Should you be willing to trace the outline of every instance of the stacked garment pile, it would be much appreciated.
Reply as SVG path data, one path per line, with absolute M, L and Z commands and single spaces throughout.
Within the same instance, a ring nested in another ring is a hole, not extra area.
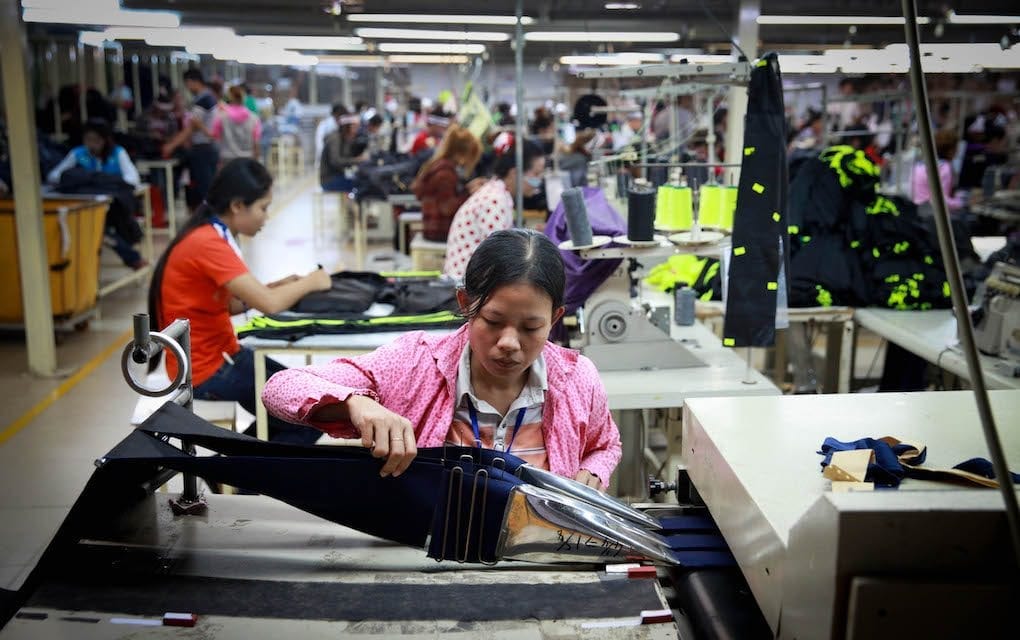
M 791 278 L 790 307 L 830 306 L 872 306 L 906 310 L 944 308 L 951 306 L 950 293 L 932 220 L 922 220 L 914 203 L 904 198 L 879 194 L 879 167 L 861 151 L 845 144 L 826 148 L 817 158 L 804 161 L 790 187 L 789 212 L 789 232 L 791 243 Z

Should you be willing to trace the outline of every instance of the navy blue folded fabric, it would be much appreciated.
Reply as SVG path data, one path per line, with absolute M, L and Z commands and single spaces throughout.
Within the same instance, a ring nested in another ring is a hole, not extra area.
M 717 526 L 710 516 L 704 515 L 683 515 L 660 518 L 660 523 L 662 526 L 662 533 L 665 535 L 675 533 L 699 531 L 713 532 L 718 530 Z
M 874 461 L 868 465 L 866 481 L 875 483 L 877 487 L 897 487 L 907 474 L 900 456 L 904 456 L 903 461 L 915 465 L 923 463 L 926 456 L 926 449 L 918 450 L 912 445 L 902 443 L 893 445 L 879 439 L 867 438 L 845 443 L 828 436 L 823 443 L 820 452 L 825 457 L 821 463 L 823 469 L 830 464 L 833 453 L 839 451 L 870 449 L 874 451 Z
M 914 445 L 900 442 L 892 443 L 885 439 L 865 438 L 849 442 L 842 442 L 830 437 L 825 439 L 819 452 L 824 456 L 821 465 L 823 469 L 830 464 L 833 453 L 839 451 L 870 449 L 874 452 L 874 459 L 868 466 L 865 481 L 872 482 L 878 487 L 897 488 L 904 477 L 911 477 L 959 482 L 967 479 L 940 470 L 921 467 L 926 459 L 927 447 L 918 448 Z M 989 479 L 995 479 L 995 473 L 991 462 L 983 458 L 973 458 L 956 465 L 953 469 L 968 472 Z M 1020 484 L 1020 474 L 1011 473 L 1011 482 Z
M 991 461 L 983 458 L 972 458 L 953 467 L 954 469 L 974 474 L 989 479 L 995 479 L 995 472 Z M 1010 472 L 1011 479 L 1014 484 L 1020 484 L 1020 474 L 1016 473 Z

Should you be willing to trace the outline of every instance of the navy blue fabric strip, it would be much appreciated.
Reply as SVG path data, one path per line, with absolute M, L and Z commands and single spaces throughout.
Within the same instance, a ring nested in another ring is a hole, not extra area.
M 720 533 L 681 533 L 664 536 L 665 543 L 672 549 L 677 551 L 686 550 L 728 550 L 728 546 Z
M 673 533 L 701 531 L 718 531 L 718 528 L 710 516 L 703 515 L 682 515 L 660 518 L 662 529 L 661 534 L 666 535 Z
M 736 560 L 730 552 L 726 551 L 706 551 L 702 550 L 690 551 L 674 551 L 672 556 L 687 569 L 699 568 L 726 567 L 737 565 Z

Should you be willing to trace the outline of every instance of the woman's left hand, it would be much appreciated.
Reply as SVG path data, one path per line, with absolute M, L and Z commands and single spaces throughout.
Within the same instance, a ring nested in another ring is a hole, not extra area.
M 592 488 L 603 491 L 601 480 L 594 474 L 584 469 L 582 469 L 575 475 L 574 480 Z

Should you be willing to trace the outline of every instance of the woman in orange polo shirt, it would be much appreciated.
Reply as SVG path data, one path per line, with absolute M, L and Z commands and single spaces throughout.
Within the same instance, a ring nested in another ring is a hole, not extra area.
M 230 317 L 250 307 L 268 314 L 283 311 L 312 291 L 330 289 L 330 276 L 322 268 L 304 276 L 291 276 L 278 282 L 263 284 L 252 275 L 245 264 L 235 240 L 235 234 L 255 235 L 265 223 L 272 196 L 272 179 L 265 167 L 255 160 L 243 158 L 229 161 L 215 177 L 205 200 L 174 239 L 157 263 L 149 293 L 149 313 L 154 329 L 165 327 L 178 317 L 190 320 L 192 379 L 196 399 L 236 401 L 251 413 L 255 412 L 254 360 L 252 351 L 239 345 Z M 311 444 L 321 435 L 321 431 L 272 418 L 269 423 L 270 441 Z M 266 358 L 267 376 L 285 368 L 274 360 Z M 177 362 L 168 357 L 167 370 L 172 379 L 176 374 Z

